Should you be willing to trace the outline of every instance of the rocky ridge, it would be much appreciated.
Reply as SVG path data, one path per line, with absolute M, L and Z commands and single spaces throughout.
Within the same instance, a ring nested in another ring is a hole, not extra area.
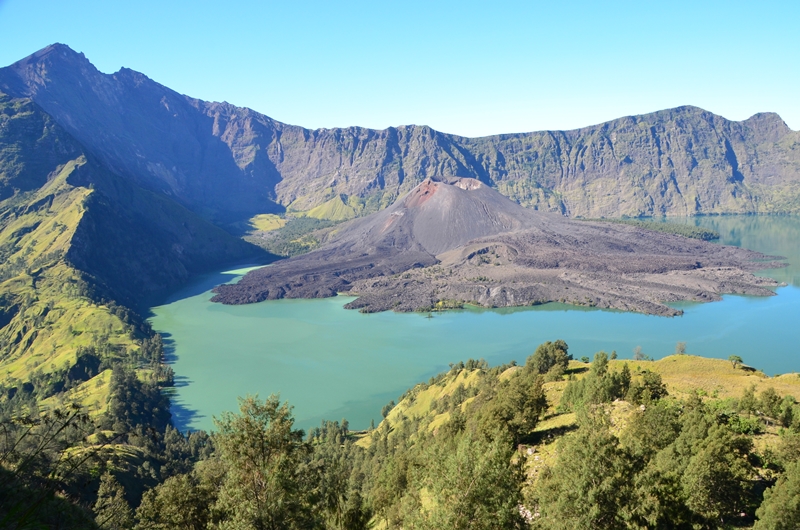
M 427 178 L 469 177 L 479 180 L 525 206 L 575 217 L 800 212 L 800 133 L 790 130 L 777 114 L 763 113 L 737 123 L 698 108 L 687 106 L 617 120 L 572 131 L 548 131 L 469 138 L 442 133 L 425 126 L 410 125 L 378 130 L 356 127 L 312 130 L 281 123 L 252 110 L 225 103 L 209 103 L 181 95 L 125 67 L 114 74 L 102 74 L 84 56 L 63 45 L 53 45 L 0 71 L 0 89 L 16 97 L 30 97 L 113 171 L 173 200 L 220 225 L 253 215 L 289 209 L 314 212 L 318 216 L 356 217 L 385 208 Z

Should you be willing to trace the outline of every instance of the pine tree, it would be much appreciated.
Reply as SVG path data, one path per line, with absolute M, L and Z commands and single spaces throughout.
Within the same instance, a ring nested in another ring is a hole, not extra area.
M 788 530 L 800 528 L 800 461 L 787 465 L 786 472 L 778 480 L 776 484 L 765 492 L 763 502 L 756 513 L 758 520 L 754 526 L 753 530 Z
M 97 500 L 94 506 L 94 511 L 96 515 L 95 520 L 99 527 L 105 530 L 129 530 L 133 525 L 133 515 L 130 507 L 124 496 L 125 492 L 123 487 L 111 473 L 106 472 L 101 478 L 100 486 Z

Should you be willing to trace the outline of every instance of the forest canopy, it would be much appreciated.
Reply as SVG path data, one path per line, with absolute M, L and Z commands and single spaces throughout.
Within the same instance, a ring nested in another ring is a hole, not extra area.
M 494 528 L 795 528 L 800 522 L 800 409 L 793 394 L 776 391 L 787 386 L 745 386 L 737 397 L 711 396 L 700 390 L 673 393 L 654 361 L 624 361 L 599 351 L 590 364 L 572 360 L 563 340 L 537 346 L 523 367 L 513 363 L 492 367 L 482 360 L 467 360 L 412 388 L 384 410 L 384 421 L 365 431 L 351 431 L 347 421 L 325 421 L 307 433 L 295 427 L 291 406 L 277 395 L 241 397 L 239 410 L 215 418 L 215 432 L 181 433 L 171 425 L 163 382 L 149 375 L 144 381 L 123 363 L 111 366 L 111 406 L 101 415 L 92 416 L 76 405 L 64 405 L 39 415 L 36 400 L 22 390 L 0 401 L 0 472 L 3 476 L 0 515 L 3 528 L 49 527 L 162 529 L 249 528 L 421 528 L 489 529 Z M 745 378 L 744 371 L 723 360 L 714 365 Z M 706 361 L 681 355 L 685 363 Z

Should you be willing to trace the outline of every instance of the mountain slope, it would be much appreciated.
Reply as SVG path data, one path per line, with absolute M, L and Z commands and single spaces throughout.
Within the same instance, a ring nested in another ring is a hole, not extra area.
M 571 220 L 556 214 L 527 210 L 475 179 L 450 179 L 446 181 L 426 180 L 387 209 L 339 226 L 324 246 L 307 254 L 247 273 L 238 283 L 216 286 L 213 301 L 235 304 L 256 302 L 267 299 L 324 297 L 345 291 L 360 297 L 346 306 L 364 311 L 427 311 L 443 307 L 459 307 L 465 303 L 494 307 L 526 305 L 556 301 L 666 315 L 681 313 L 663 304 L 669 300 L 718 300 L 720 293 L 775 294 L 765 287 L 775 285 L 774 281 L 753 276 L 751 271 L 779 264 L 758 262 L 766 257 L 750 251 L 642 229 L 628 225 Z
M 11 98 L 0 92 L 0 191 L 4 198 L 0 203 L 0 368 L 6 377 L 26 381 L 37 372 L 48 373 L 74 363 L 78 348 L 92 346 L 123 354 L 138 349 L 142 336 L 142 320 L 120 304 L 134 308 L 144 297 L 181 285 L 189 276 L 227 262 L 262 255 L 255 247 L 237 239 L 166 198 L 140 188 L 111 173 L 32 101 Z
M 800 133 L 790 130 L 776 114 L 758 114 L 743 122 L 733 122 L 694 107 L 683 107 L 622 119 L 573 131 L 547 131 L 468 139 L 413 125 L 374 130 L 357 127 L 311 130 L 281 123 L 251 110 L 224 103 L 209 103 L 183 96 L 131 70 L 123 69 L 111 75 L 99 73 L 84 56 L 63 45 L 53 45 L 0 71 L 0 89 L 19 97 L 30 97 L 112 170 L 144 187 L 174 199 L 199 215 L 223 224 L 274 211 L 283 207 L 338 218 L 362 215 L 385 208 L 426 178 L 472 177 L 489 185 L 523 205 L 580 217 L 701 214 L 800 212 Z
M 147 189 L 161 193 L 209 217 L 225 219 L 280 209 L 266 195 L 271 183 L 267 172 L 242 170 L 248 165 L 241 159 L 234 159 L 224 139 L 212 133 L 220 127 L 215 117 L 204 112 L 206 104 L 180 95 L 131 70 L 123 69 L 111 76 L 100 73 L 84 57 L 61 45 L 53 45 L 5 69 L 0 73 L 0 89 L 17 97 L 30 97 L 113 172 Z

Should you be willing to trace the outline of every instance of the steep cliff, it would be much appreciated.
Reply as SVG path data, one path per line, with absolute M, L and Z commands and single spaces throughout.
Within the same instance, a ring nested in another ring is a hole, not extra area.
M 209 103 L 178 94 L 134 71 L 124 68 L 113 74 L 99 73 L 84 56 L 63 45 L 53 45 L 0 71 L 0 89 L 19 97 L 30 97 L 109 168 L 141 186 L 171 198 L 204 217 L 221 224 L 287 208 L 338 219 L 363 215 L 383 208 L 427 178 L 471 177 L 486 183 L 524 206 L 584 217 L 617 216 L 800 212 L 800 133 L 790 130 L 776 114 L 765 113 L 737 123 L 694 107 L 680 107 L 570 131 L 549 131 L 466 139 L 414 124 L 378 131 L 359 127 L 311 130 L 284 124 L 251 110 L 226 103 Z

